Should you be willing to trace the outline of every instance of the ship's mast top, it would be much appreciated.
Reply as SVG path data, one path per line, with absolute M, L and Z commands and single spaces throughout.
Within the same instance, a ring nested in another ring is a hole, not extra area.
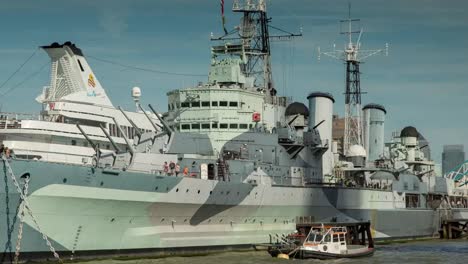
M 356 145 L 363 146 L 361 102 L 360 71 L 359 67 L 361 61 L 373 55 L 385 52 L 386 56 L 388 53 L 388 44 L 386 44 L 385 49 L 369 50 L 361 50 L 361 37 L 364 29 L 356 30 L 353 29 L 353 22 L 357 22 L 361 20 L 351 18 L 351 5 L 348 6 L 348 19 L 340 20 L 340 23 L 347 23 L 347 30 L 340 33 L 348 36 L 348 42 L 343 50 L 336 50 L 334 44 L 332 52 L 320 52 L 320 46 L 318 49 L 319 59 L 320 61 L 320 55 L 323 54 L 336 59 L 344 61 L 346 65 L 346 76 L 345 99 L 345 127 L 343 145 L 343 154 L 347 155 L 348 151 L 352 145 Z M 356 42 L 354 44 L 352 36 L 359 33 L 359 35 Z
M 231 57 L 234 55 L 240 57 L 242 61 L 241 71 L 247 80 L 252 80 L 252 88 L 263 91 L 268 95 L 274 96 L 276 93 L 273 83 L 271 61 L 270 40 L 275 39 L 286 40 L 298 36 L 302 36 L 302 34 L 294 34 L 277 28 L 270 25 L 271 19 L 267 17 L 266 6 L 265 0 L 234 0 L 232 11 L 243 14 L 240 25 L 236 27 L 231 31 L 226 30 L 224 26 L 224 0 L 221 0 L 221 10 L 223 18 L 224 35 L 220 37 L 212 37 L 211 40 L 225 42 L 221 45 L 212 47 L 212 52 L 214 59 L 218 56 L 227 56 Z M 271 28 L 282 33 L 271 37 L 269 30 Z M 250 82 L 246 80 L 246 85 Z

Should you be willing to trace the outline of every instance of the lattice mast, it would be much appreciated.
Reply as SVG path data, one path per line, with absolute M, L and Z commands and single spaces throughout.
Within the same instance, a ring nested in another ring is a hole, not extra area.
M 385 45 L 385 49 L 367 50 L 362 50 L 360 40 L 363 32 L 362 28 L 356 31 L 353 27 L 353 22 L 357 22 L 361 19 L 351 19 L 351 8 L 349 5 L 348 19 L 340 20 L 340 23 L 346 23 L 347 30 L 339 33 L 342 34 L 347 35 L 348 42 L 344 50 L 336 50 L 334 44 L 334 50 L 330 52 L 321 52 L 320 47 L 318 48 L 319 60 L 321 54 L 323 54 L 336 59 L 344 61 L 346 66 L 345 104 L 345 126 L 343 148 L 343 153 L 346 154 L 350 146 L 355 145 L 363 146 L 362 112 L 361 101 L 362 93 L 360 83 L 360 63 L 365 59 L 371 56 L 384 52 L 388 56 L 388 44 Z M 353 42 L 353 34 L 359 34 L 356 43 Z
M 302 36 L 302 33 L 296 34 L 288 32 L 270 25 L 271 19 L 267 15 L 265 0 L 234 0 L 232 11 L 243 14 L 240 25 L 235 28 L 231 31 L 227 31 L 224 26 L 225 21 L 224 16 L 224 0 L 221 0 L 221 6 L 223 21 L 223 25 L 225 34 L 221 37 L 211 38 L 211 40 L 218 41 L 223 41 L 226 43 L 222 50 L 214 48 L 214 52 L 229 54 L 239 54 L 241 51 L 246 60 L 242 70 L 245 76 L 255 78 L 255 87 L 265 90 L 266 94 L 276 96 L 276 92 L 273 82 L 271 62 L 271 53 L 270 40 L 288 40 L 294 37 Z M 270 28 L 283 33 L 278 35 L 270 35 Z M 235 44 L 231 44 L 231 41 L 239 41 L 242 47 L 240 48 Z

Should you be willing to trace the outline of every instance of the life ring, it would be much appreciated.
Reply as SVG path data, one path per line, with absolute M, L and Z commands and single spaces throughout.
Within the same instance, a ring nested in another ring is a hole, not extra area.
M 327 251 L 327 246 L 325 244 L 323 247 L 324 252 L 325 251 Z

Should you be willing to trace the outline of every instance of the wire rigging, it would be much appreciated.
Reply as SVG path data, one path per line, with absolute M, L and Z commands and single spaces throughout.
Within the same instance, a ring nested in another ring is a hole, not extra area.
M 35 51 L 19 66 L 4 82 L 0 85 L 0 89 L 1 89 L 17 74 L 24 66 L 25 65 L 33 58 L 36 53 L 37 53 L 38 49 L 35 49 Z
M 50 64 L 50 62 L 48 62 L 43 65 L 42 65 L 38 71 L 34 72 L 26 77 L 26 78 L 22 80 L 22 81 L 11 87 L 1 94 L 0 93 L 0 97 L 3 97 L 14 90 L 22 85 L 36 76 L 40 73 L 41 73 L 44 68 Z
M 90 58 L 94 59 L 94 60 L 110 64 L 120 66 L 126 68 L 143 71 L 161 74 L 171 75 L 180 76 L 205 77 L 208 75 L 204 74 L 196 74 L 180 73 L 165 71 L 158 70 L 145 68 L 137 66 L 128 65 L 113 61 L 107 60 L 108 59 L 103 59 L 88 55 L 87 57 Z

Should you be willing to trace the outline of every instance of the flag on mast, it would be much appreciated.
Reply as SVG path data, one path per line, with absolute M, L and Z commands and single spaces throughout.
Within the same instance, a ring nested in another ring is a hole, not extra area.
M 220 0 L 221 9 L 222 19 L 222 23 L 224 31 L 227 36 L 228 32 L 225 26 L 225 22 L 224 9 L 224 0 Z

